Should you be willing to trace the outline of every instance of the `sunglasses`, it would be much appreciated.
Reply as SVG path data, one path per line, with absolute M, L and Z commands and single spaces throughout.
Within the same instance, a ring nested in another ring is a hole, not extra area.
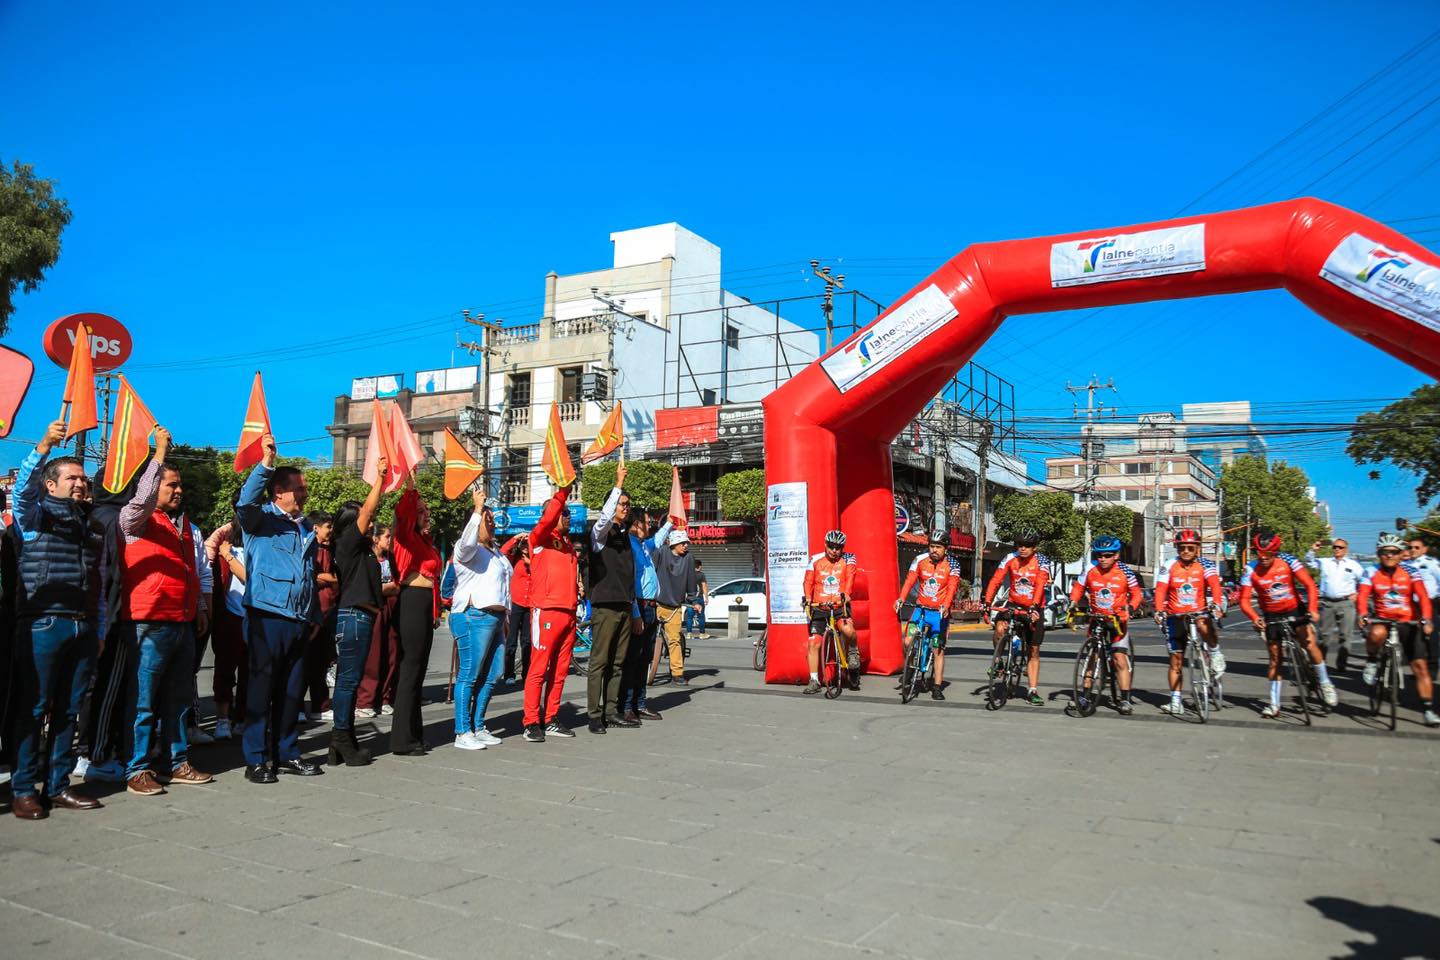
M 1189 549 L 1193 549 L 1198 550 L 1200 545 L 1191 543 L 1177 545 L 1177 549 L 1182 550 Z
M 1095 554 L 1096 559 L 1115 559 L 1119 554 L 1111 552 L 1109 553 L 1101 553 Z
M 1398 556 L 1403 551 L 1391 548 L 1393 549 L 1388 549 L 1377 551 L 1377 556 Z
M 1348 545 L 1338 544 L 1332 546 L 1332 550 L 1341 550 L 1348 549 Z

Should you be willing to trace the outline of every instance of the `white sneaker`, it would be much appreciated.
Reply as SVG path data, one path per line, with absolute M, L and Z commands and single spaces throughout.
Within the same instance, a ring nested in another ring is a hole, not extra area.
M 196 745 L 206 745 L 215 743 L 215 738 L 198 726 L 191 725 L 187 729 L 187 739 L 189 744 Z
M 1173 698 L 1168 702 L 1160 707 L 1161 712 L 1173 716 L 1183 716 L 1186 712 L 1182 701 Z
M 1217 646 L 1210 649 L 1210 662 L 1212 674 L 1217 678 L 1221 676 L 1225 673 L 1227 664 L 1224 655 L 1220 648 Z
M 326 677 L 326 683 L 329 689 L 333 690 L 336 684 L 337 674 L 337 667 L 333 665 L 327 670 Z
M 1280 714 L 1280 708 L 1272 704 L 1267 704 L 1262 710 L 1260 714 L 1261 718 L 1270 719 L 1277 718 Z
M 393 715 L 394 711 L 393 705 L 385 704 L 380 708 L 380 713 L 386 716 Z
M 1326 706 L 1330 708 L 1336 707 L 1338 703 L 1338 696 L 1335 687 L 1333 683 L 1322 683 L 1320 687 L 1322 698 Z
M 218 740 L 228 740 L 232 738 L 233 733 L 230 721 L 226 718 L 217 719 L 214 737 Z
M 1440 727 L 1440 714 L 1437 714 L 1435 710 L 1431 709 L 1427 709 L 1424 713 L 1424 722 L 1427 727 Z
M 466 732 L 457 736 L 454 741 L 454 745 L 457 749 L 468 750 L 482 750 L 486 749 L 486 744 L 475 738 L 474 734 Z
M 1378 675 L 1378 662 L 1374 661 L 1367 661 L 1363 669 L 1362 676 L 1363 682 L 1367 685 L 1373 686 L 1376 682 Z
M 332 710 L 327 709 L 319 714 L 317 718 L 320 722 L 329 723 L 333 723 L 334 716 Z
M 72 775 L 83 780 L 90 767 L 90 763 L 88 758 L 82 756 L 77 758 L 75 766 Z M 8 767 L 0 766 L 0 770 L 4 770 L 5 779 L 8 779 Z
M 502 740 L 491 733 L 483 726 L 472 732 L 472 735 L 477 741 L 486 746 L 495 746 L 501 744 Z
M 361 714 L 369 718 L 377 718 L 382 715 L 380 709 L 368 708 L 361 711 Z

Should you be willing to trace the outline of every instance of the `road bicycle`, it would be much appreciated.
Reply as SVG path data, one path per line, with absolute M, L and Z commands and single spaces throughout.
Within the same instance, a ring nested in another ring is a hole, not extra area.
M 1282 662 L 1280 667 L 1281 681 L 1292 687 L 1302 720 L 1306 726 L 1312 725 L 1312 712 L 1321 713 L 1328 712 L 1319 689 L 1319 685 L 1307 650 L 1300 645 L 1295 633 L 1293 620 L 1288 616 L 1269 622 L 1267 626 L 1274 625 L 1279 627 Z M 1314 707 L 1309 701 L 1313 698 L 1315 702 Z
M 588 600 L 582 600 L 577 608 L 576 636 L 572 648 L 570 671 L 578 675 L 585 676 L 588 672 L 588 661 L 590 656 L 592 640 L 592 626 L 590 605 Z
M 1403 688 L 1403 674 L 1400 668 L 1401 652 L 1398 634 L 1399 623 L 1392 621 L 1380 621 L 1387 624 L 1386 640 L 1377 653 L 1377 671 L 1375 683 L 1370 687 L 1369 700 L 1372 716 L 1379 716 L 1388 708 L 1388 726 L 1391 731 L 1397 730 L 1398 699 Z
M 761 631 L 757 638 L 752 642 L 752 662 L 754 670 L 761 672 L 765 670 L 767 654 L 767 630 Z
M 1088 717 L 1095 713 L 1103 696 L 1108 691 L 1112 705 L 1119 703 L 1117 679 L 1113 664 L 1111 642 L 1126 632 L 1116 616 L 1090 614 L 1086 639 L 1077 654 L 1072 692 L 1072 713 L 1080 717 Z M 1073 613 L 1066 623 L 1073 623 Z
M 839 607 L 827 607 L 827 625 L 822 638 L 820 653 L 820 676 L 824 685 L 824 695 L 826 699 L 834 699 L 839 696 L 844 682 L 844 676 L 849 667 L 845 644 L 840 642 L 840 637 L 836 624 L 836 619 L 848 619 L 850 615 L 848 602 Z
M 986 708 L 992 710 L 1001 709 L 1016 692 L 1022 689 L 1027 670 L 1029 657 L 1028 645 L 1029 629 L 1022 631 L 1017 622 L 1019 617 L 1028 615 L 1021 607 L 997 608 L 996 613 L 1008 611 L 1007 626 L 992 658 L 992 663 L 988 671 L 989 679 Z
M 902 670 L 900 693 L 902 703 L 911 702 L 927 684 L 933 687 L 936 662 L 936 651 L 941 650 L 946 638 L 931 628 L 927 618 L 922 618 L 919 624 L 920 628 L 911 639 Z M 907 620 L 907 629 L 910 624 Z
M 1223 708 L 1223 690 L 1220 676 L 1214 673 L 1211 662 L 1211 652 L 1198 629 L 1199 620 L 1211 616 L 1203 611 L 1176 615 L 1184 624 L 1187 641 L 1185 670 L 1192 693 L 1194 710 L 1202 724 L 1208 722 L 1211 710 Z

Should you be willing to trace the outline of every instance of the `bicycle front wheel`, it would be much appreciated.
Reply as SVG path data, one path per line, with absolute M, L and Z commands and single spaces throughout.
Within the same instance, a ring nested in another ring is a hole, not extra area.
M 1299 657 L 1307 655 L 1293 638 L 1286 645 L 1286 656 L 1289 661 L 1288 670 L 1290 681 L 1294 688 L 1302 719 L 1306 726 L 1312 725 L 1305 672 Z
M 838 638 L 834 629 L 827 629 L 823 637 L 822 646 L 821 679 L 824 686 L 824 696 L 828 699 L 835 699 L 840 695 L 842 679 L 838 653 Z
M 1400 686 L 1400 671 L 1399 658 L 1395 653 L 1393 649 L 1389 649 L 1386 658 L 1386 682 L 1389 718 L 1389 728 L 1392 732 L 1396 730 L 1398 725 L 1398 702 Z
M 918 637 L 914 637 L 905 658 L 902 671 L 900 694 L 902 703 L 907 703 L 914 698 L 918 690 L 919 679 L 920 649 L 920 641 Z
M 756 641 L 752 654 L 752 663 L 755 671 L 764 671 L 766 664 L 766 641 L 767 633 L 762 631 Z
M 1188 670 L 1195 710 L 1202 725 L 1208 721 L 1211 707 L 1211 680 L 1209 656 L 1203 642 L 1197 637 L 1188 644 Z
M 1097 709 L 1104 679 L 1103 672 L 1102 656 L 1098 645 L 1093 638 L 1089 638 L 1082 644 L 1076 660 L 1072 692 L 1073 710 L 1076 716 L 1085 717 L 1093 715 Z
M 992 659 L 987 697 L 987 709 L 996 710 L 1003 708 L 1009 697 L 1008 689 L 1011 655 L 1009 638 L 1004 638 L 1002 642 L 1004 646 Z

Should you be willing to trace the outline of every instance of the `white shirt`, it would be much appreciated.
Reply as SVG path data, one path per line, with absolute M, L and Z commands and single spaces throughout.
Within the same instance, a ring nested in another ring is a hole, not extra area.
M 1426 583 L 1428 595 L 1432 598 L 1440 597 L 1440 561 L 1429 554 L 1410 559 L 1408 562 L 1419 571 Z
M 477 539 L 481 516 L 473 512 L 456 545 L 454 553 L 456 580 L 451 609 L 454 614 L 470 608 L 502 607 L 508 610 L 510 603 L 510 580 L 514 569 L 510 562 L 496 547 L 481 545 Z
M 1320 579 L 1319 586 L 1321 597 L 1327 599 L 1340 599 L 1353 597 L 1357 593 L 1358 586 L 1365 576 L 1365 568 L 1349 554 L 1343 558 L 1328 557 L 1318 560 Z

